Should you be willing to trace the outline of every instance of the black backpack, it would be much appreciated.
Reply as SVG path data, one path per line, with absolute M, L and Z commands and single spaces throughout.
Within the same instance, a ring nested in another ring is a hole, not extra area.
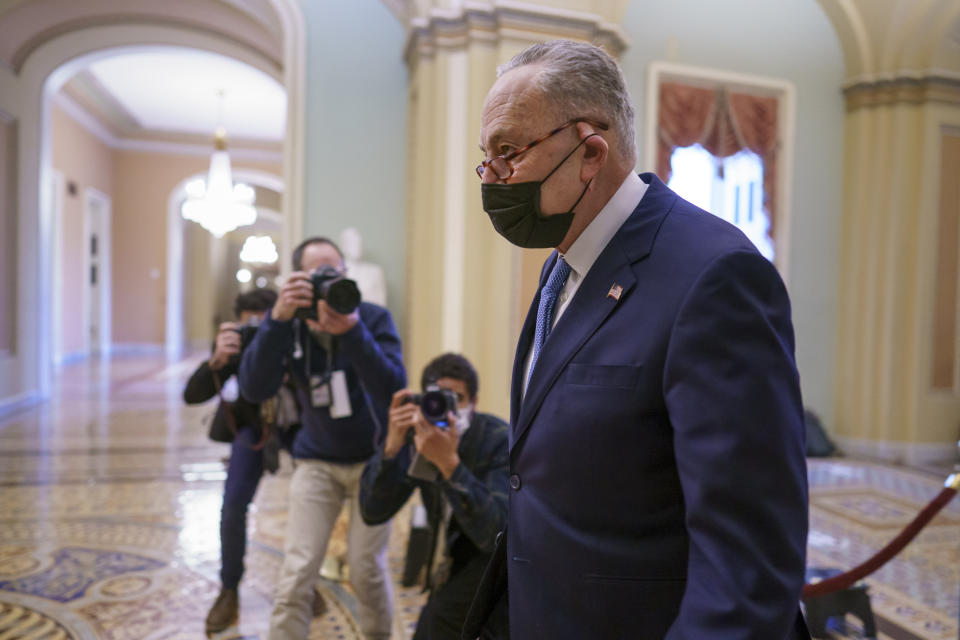
M 804 414 L 804 419 L 806 430 L 806 453 L 807 457 L 828 457 L 834 455 L 837 451 L 836 447 L 827 436 L 822 423 L 817 415 L 809 409 L 805 409 Z

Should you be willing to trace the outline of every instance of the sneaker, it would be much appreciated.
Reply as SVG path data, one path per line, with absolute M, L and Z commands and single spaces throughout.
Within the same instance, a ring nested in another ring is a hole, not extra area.
M 238 619 L 238 593 L 237 589 L 222 588 L 215 602 L 208 613 L 206 620 L 206 632 L 208 635 L 222 631 L 237 623 Z

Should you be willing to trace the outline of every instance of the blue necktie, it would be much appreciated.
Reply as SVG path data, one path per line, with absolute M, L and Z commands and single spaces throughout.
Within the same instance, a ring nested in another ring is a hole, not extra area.
M 536 365 L 541 350 L 551 330 L 555 303 L 570 273 L 571 268 L 562 257 L 558 257 L 545 285 L 542 289 L 538 309 L 529 376 L 527 380 L 528 384 Z

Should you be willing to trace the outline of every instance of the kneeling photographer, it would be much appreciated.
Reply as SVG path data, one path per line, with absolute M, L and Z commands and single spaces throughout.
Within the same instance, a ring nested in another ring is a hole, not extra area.
M 475 411 L 479 381 L 475 369 L 465 357 L 450 353 L 437 357 L 426 366 L 421 377 L 422 395 L 404 389 L 393 395 L 387 436 L 383 446 L 368 463 L 362 479 L 360 505 L 364 521 L 371 523 L 387 522 L 403 505 L 418 486 L 431 529 L 425 587 L 432 591 L 419 619 L 413 640 L 459 639 L 463 623 L 492 552 L 497 534 L 506 526 L 509 479 L 508 424 L 493 416 Z
M 217 633 L 236 623 L 238 616 L 238 587 L 243 573 L 246 542 L 246 521 L 248 506 L 252 501 L 264 469 L 276 471 L 276 459 L 265 461 L 260 405 L 249 401 L 239 394 L 236 375 L 242 350 L 252 339 L 267 310 L 274 304 L 278 294 L 268 289 L 259 289 L 237 295 L 233 310 L 238 322 L 225 322 L 220 325 L 211 356 L 193 373 L 182 393 L 187 404 L 203 403 L 219 394 L 221 399 L 211 423 L 210 438 L 216 441 L 232 443 L 224 488 L 220 527 L 221 555 L 221 590 L 205 621 L 207 635 Z
M 294 471 L 289 490 L 289 511 L 282 569 L 277 583 L 269 639 L 306 640 L 312 615 L 313 588 L 336 519 L 345 501 L 350 507 L 347 553 L 351 582 L 358 598 L 358 622 L 367 640 L 388 639 L 391 633 L 392 601 L 385 553 L 389 532 L 388 525 L 369 526 L 362 521 L 357 502 L 361 471 L 384 437 L 391 395 L 406 384 L 399 337 L 388 309 L 361 301 L 355 283 L 343 277 L 344 263 L 340 250 L 331 240 L 315 236 L 298 245 L 291 257 L 294 269 L 249 347 L 244 351 L 239 374 L 241 392 L 250 400 L 264 400 L 275 393 L 287 373 L 295 384 L 302 409 L 301 426 L 292 443 Z

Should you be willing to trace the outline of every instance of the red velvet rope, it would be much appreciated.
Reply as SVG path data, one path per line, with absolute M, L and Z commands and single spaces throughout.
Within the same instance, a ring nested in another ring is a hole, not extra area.
M 916 517 L 901 533 L 873 556 L 859 565 L 843 573 L 821 581 L 804 585 L 802 595 L 804 600 L 846 589 L 861 579 L 873 573 L 901 551 L 957 493 L 960 475 L 955 474 L 949 478 L 945 487 Z

